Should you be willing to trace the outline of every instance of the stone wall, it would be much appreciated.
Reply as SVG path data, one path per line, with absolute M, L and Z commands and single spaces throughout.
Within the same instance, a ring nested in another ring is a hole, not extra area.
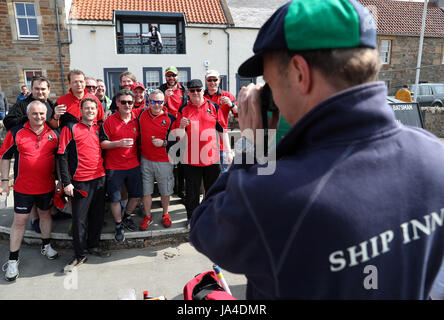
M 20 40 L 18 39 L 13 0 L 4 0 L 0 2 L 0 41 L 1 45 L 0 56 L 0 89 L 6 93 L 8 101 L 11 105 L 15 102 L 20 90 L 20 85 L 25 84 L 24 70 L 42 70 L 43 75 L 47 77 L 51 83 L 51 100 L 63 94 L 60 67 L 56 17 L 54 0 L 42 0 L 26 1 L 35 3 L 39 34 L 39 40 Z M 64 0 L 56 0 L 58 1 L 61 36 L 61 42 L 68 42 L 68 33 L 64 23 L 65 17 Z M 62 57 L 65 79 L 70 66 L 69 47 L 65 44 L 62 48 Z
M 394 95 L 396 91 L 404 84 L 415 84 L 416 70 L 419 42 L 419 37 L 397 36 L 390 36 L 378 35 L 378 40 L 385 39 L 392 40 L 392 47 L 390 64 L 382 66 L 378 79 L 386 82 L 389 87 L 389 95 Z M 444 83 L 444 65 L 442 65 L 444 53 L 444 38 L 439 38 L 425 37 L 424 42 L 420 75 L 420 82 L 439 82 Z
M 421 109 L 423 118 L 425 125 L 425 129 L 434 134 L 440 138 L 444 138 L 444 108 L 436 107 L 422 107 Z

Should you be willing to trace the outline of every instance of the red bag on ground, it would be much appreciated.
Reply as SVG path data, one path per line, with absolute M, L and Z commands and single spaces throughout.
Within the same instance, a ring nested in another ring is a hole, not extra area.
M 184 288 L 183 292 L 184 296 L 184 300 L 238 300 L 230 294 L 226 292 L 222 286 L 220 285 L 219 280 L 215 272 L 212 270 L 199 274 L 187 283 Z

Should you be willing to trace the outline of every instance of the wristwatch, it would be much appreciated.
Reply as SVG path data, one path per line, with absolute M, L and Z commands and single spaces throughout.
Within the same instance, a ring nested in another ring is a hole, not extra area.
M 240 137 L 242 138 L 238 139 L 234 146 L 235 153 L 238 154 L 245 153 L 249 153 L 254 152 L 254 144 L 249 140 L 245 137 Z
M 163 146 L 166 147 L 168 142 L 169 141 L 165 140 L 163 142 Z

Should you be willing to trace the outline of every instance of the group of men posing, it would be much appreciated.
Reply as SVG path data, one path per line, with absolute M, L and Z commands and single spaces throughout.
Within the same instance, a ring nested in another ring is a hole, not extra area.
M 98 246 L 104 218 L 106 193 L 109 199 L 111 211 L 115 221 L 115 240 L 122 243 L 125 239 L 124 228 L 134 232 L 137 227 L 130 217 L 142 198 L 145 216 L 138 230 L 146 230 L 153 221 L 151 207 L 155 181 L 157 181 L 163 209 L 162 224 L 166 227 L 171 226 L 171 218 L 167 211 L 174 186 L 173 166 L 178 165 L 179 177 L 179 194 L 185 184 L 185 206 L 189 223 L 192 212 L 199 205 L 201 182 L 207 191 L 223 171 L 227 170 L 232 158 L 227 130 L 229 112 L 237 113 L 236 99 L 231 93 L 221 90 L 219 73 L 214 70 L 208 71 L 205 78 L 207 90 L 199 79 L 188 80 L 186 91 L 181 85 L 177 68 L 170 66 L 165 71 L 166 83 L 147 94 L 145 87 L 129 71 L 120 75 L 120 90 L 111 100 L 105 94 L 104 81 L 88 78 L 79 70 L 73 70 L 68 73 L 69 93 L 58 98 L 55 103 L 48 99 L 51 81 L 44 77 L 33 77 L 30 95 L 13 106 L 4 120 L 5 127 L 9 130 L 0 152 L 2 178 L 0 192 L 9 193 L 9 180 L 10 160 L 15 156 L 14 171 L 14 220 L 11 228 L 9 261 L 3 265 L 6 280 L 12 281 L 18 278 L 19 250 L 30 214 L 38 216 L 42 239 L 41 253 L 49 259 L 55 259 L 59 254 L 51 247 L 50 240 L 52 223 L 51 212 L 55 212 L 54 199 L 69 199 L 72 215 L 72 234 L 74 246 L 74 256 L 64 269 L 68 271 L 85 262 L 87 253 L 105 257 L 110 255 Z M 122 195 L 129 198 L 122 215 L 121 205 Z

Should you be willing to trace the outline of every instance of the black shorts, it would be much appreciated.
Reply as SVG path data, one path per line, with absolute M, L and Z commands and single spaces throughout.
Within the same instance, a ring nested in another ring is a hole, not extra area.
M 49 210 L 53 205 L 54 190 L 48 193 L 36 195 L 25 194 L 14 191 L 14 212 L 18 214 L 29 214 L 31 211 L 34 204 L 36 205 L 38 209 L 43 210 Z

